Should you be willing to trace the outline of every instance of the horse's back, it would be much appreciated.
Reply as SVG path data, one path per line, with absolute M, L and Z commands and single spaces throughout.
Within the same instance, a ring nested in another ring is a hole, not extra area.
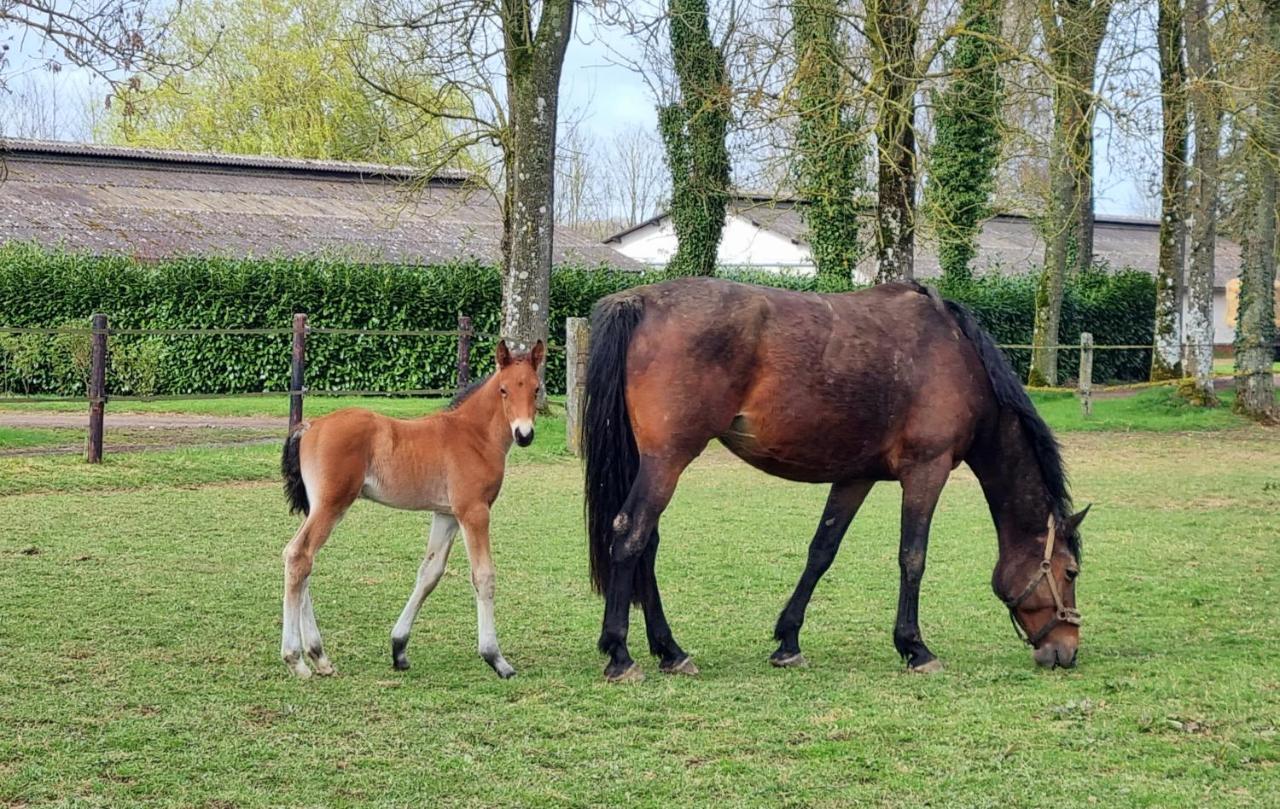
M 686 443 L 693 446 L 714 436 L 748 462 L 776 475 L 803 480 L 833 480 L 850 475 L 894 477 L 897 465 L 913 453 L 934 453 L 943 445 L 963 445 L 971 438 L 978 412 L 985 408 L 986 383 L 980 360 L 937 298 L 915 284 L 887 284 L 852 293 L 825 295 L 756 287 L 717 279 L 682 279 L 631 291 L 643 301 L 644 315 L 628 353 L 628 400 L 638 444 Z

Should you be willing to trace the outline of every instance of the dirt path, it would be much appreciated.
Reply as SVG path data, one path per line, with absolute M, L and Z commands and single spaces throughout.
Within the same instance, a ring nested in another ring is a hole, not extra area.
M 233 416 L 157 413 L 108 413 L 106 419 L 107 429 L 118 428 L 147 429 L 187 429 L 200 428 L 223 429 L 286 429 L 287 419 L 283 417 L 257 416 Z M 87 413 L 54 412 L 0 412 L 0 426 L 34 428 L 87 428 Z

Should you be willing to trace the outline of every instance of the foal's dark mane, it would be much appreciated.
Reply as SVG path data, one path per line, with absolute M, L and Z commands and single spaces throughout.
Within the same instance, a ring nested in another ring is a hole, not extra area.
M 1050 500 L 1050 506 L 1055 519 L 1061 525 L 1072 513 L 1072 503 L 1068 488 L 1068 481 L 1058 442 L 1050 429 L 1039 414 L 1005 356 L 967 308 L 957 302 L 941 299 L 935 290 L 923 288 L 937 302 L 943 303 L 954 319 L 961 331 L 973 344 L 986 370 L 997 401 L 1002 408 L 1016 416 L 1027 439 L 1038 466 Z M 1079 561 L 1082 550 L 1079 534 L 1073 530 L 1066 538 L 1068 549 Z
M 455 394 L 446 408 L 446 411 L 450 411 L 455 410 L 487 383 L 493 374 L 488 374 L 471 382 Z

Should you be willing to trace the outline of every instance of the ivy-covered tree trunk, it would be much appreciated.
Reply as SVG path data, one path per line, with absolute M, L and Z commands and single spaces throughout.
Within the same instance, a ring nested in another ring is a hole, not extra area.
M 1182 344 L 1181 303 L 1186 233 L 1184 214 L 1186 202 L 1187 113 L 1183 51 L 1181 0 L 1159 0 L 1157 36 L 1161 75 L 1162 127 L 1162 201 L 1154 326 L 1154 347 L 1150 377 L 1151 381 L 1174 379 L 1182 376 L 1181 357 Z
M 936 137 L 929 169 L 930 178 L 925 189 L 926 208 L 937 238 L 939 262 L 945 278 L 952 282 L 970 280 L 981 224 L 991 214 L 990 201 L 995 185 L 995 171 L 1000 148 L 1001 81 L 998 72 L 996 39 L 1000 36 L 1002 0 L 963 0 L 960 15 L 961 26 L 952 52 L 945 62 L 950 79 L 936 101 Z
M 865 149 L 859 125 L 851 106 L 851 90 L 843 66 L 843 56 L 838 38 L 839 0 L 792 0 L 793 37 L 796 56 L 797 126 L 796 133 L 797 167 L 797 191 L 809 202 L 804 211 L 819 289 L 842 289 L 851 281 L 862 250 L 859 241 L 859 205 Z
M 714 275 L 718 248 L 724 225 L 729 183 L 730 161 L 725 140 L 730 116 L 730 97 L 723 55 L 711 38 L 707 0 L 669 0 L 669 15 L 673 61 L 679 84 L 679 101 L 659 109 L 659 126 L 672 178 L 671 218 L 679 244 L 668 266 L 669 273 L 678 275 Z
M 544 0 L 535 30 L 531 0 L 503 0 L 501 9 L 508 102 L 508 129 L 504 160 L 506 196 L 504 214 L 503 336 L 525 351 L 548 334 L 547 318 L 554 229 L 554 178 L 558 97 L 561 71 L 572 24 L 573 0 Z
M 876 239 L 877 283 L 914 277 L 915 189 L 916 154 L 915 133 L 915 92 L 918 83 L 915 54 L 919 23 L 914 3 L 904 0 L 866 0 L 867 34 L 870 44 L 872 71 L 870 86 L 877 106 L 876 122 L 878 202 Z
M 1050 207 L 1043 225 L 1046 247 L 1045 264 L 1037 294 L 1029 384 L 1034 385 L 1057 385 L 1057 349 L 1063 288 L 1066 274 L 1091 266 L 1093 251 L 1093 128 L 1096 106 L 1093 90 L 1097 59 L 1113 0 L 1038 0 L 1038 11 L 1054 77 L 1054 121 L 1050 160 Z
M 1272 367 L 1276 329 L 1275 289 L 1277 246 L 1277 162 L 1280 158 L 1280 0 L 1262 0 L 1267 60 L 1255 129 L 1249 142 L 1256 192 L 1253 201 L 1253 223 L 1248 232 L 1241 275 L 1235 344 L 1236 410 L 1254 418 L 1269 421 L 1277 418 Z
M 1209 405 L 1216 404 L 1212 368 L 1214 331 L 1213 304 L 1221 115 L 1216 85 L 1216 70 L 1211 52 L 1207 0 L 1189 0 L 1184 14 L 1188 80 L 1188 96 L 1192 117 L 1194 148 L 1190 174 L 1192 183 L 1189 201 L 1189 248 L 1186 261 L 1183 319 L 1185 349 L 1183 357 L 1184 373 L 1191 378 L 1191 386 L 1185 392 L 1193 402 Z

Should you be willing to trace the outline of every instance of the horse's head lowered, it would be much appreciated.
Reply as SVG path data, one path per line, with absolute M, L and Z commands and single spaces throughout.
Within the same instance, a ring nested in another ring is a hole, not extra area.
M 505 340 L 500 340 L 497 350 L 497 368 L 496 375 L 504 413 L 515 441 L 521 447 L 528 447 L 534 439 L 534 423 L 541 384 L 539 373 L 545 358 L 545 346 L 542 340 L 538 340 L 530 352 L 513 352 Z
M 1078 528 L 1089 509 L 1086 509 L 1060 522 L 1050 513 L 1043 539 L 1019 544 L 1017 548 L 1042 549 L 1037 553 L 1002 553 L 993 576 L 993 589 L 1009 609 L 1011 620 L 1020 637 L 1032 647 L 1032 654 L 1038 665 L 1050 667 L 1075 665 L 1079 641 L 1080 612 L 1076 609 L 1075 582 L 1079 573 Z

